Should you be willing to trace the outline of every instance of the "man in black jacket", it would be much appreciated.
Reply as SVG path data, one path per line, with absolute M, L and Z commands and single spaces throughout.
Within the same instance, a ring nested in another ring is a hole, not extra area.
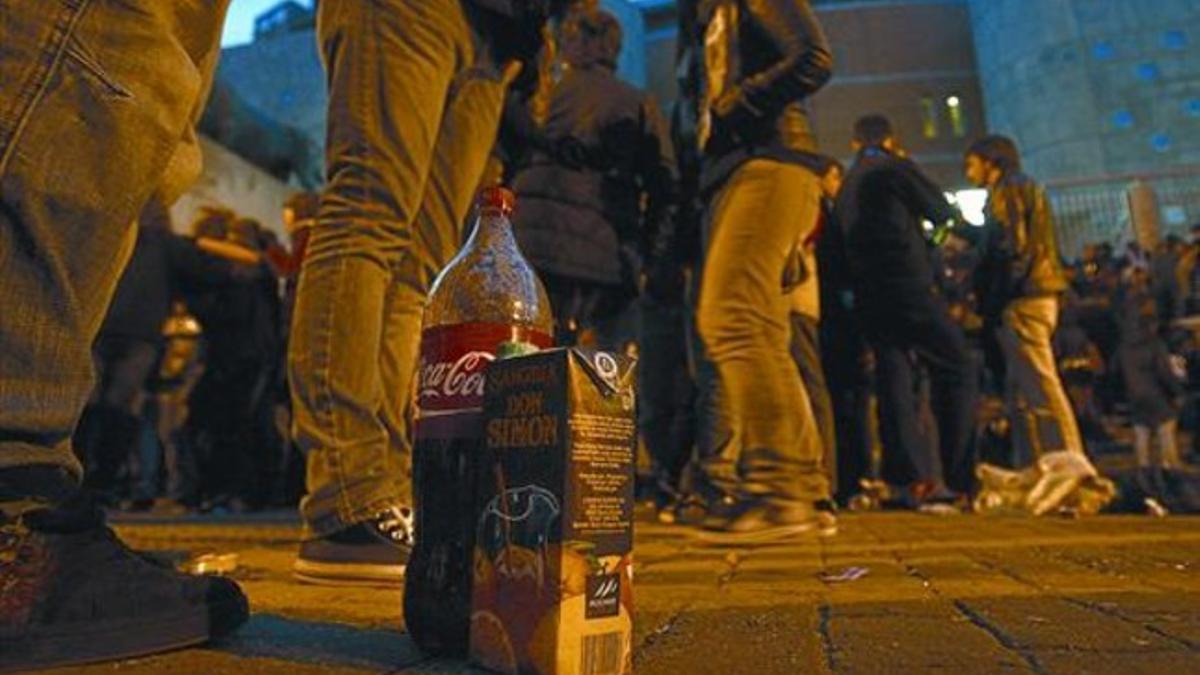
M 700 461 L 706 481 L 713 488 L 706 527 L 714 539 L 729 541 L 770 539 L 815 530 L 831 533 L 837 526 L 831 513 L 818 511 L 813 504 L 828 499 L 829 485 L 822 468 L 822 445 L 805 390 L 789 353 L 791 298 L 783 291 L 784 278 L 800 222 L 816 222 L 820 198 L 819 162 L 804 101 L 828 81 L 832 71 L 831 51 L 807 0 L 721 0 L 701 4 L 694 40 L 703 59 L 697 137 L 703 152 L 701 190 L 708 201 L 704 232 L 705 246 L 696 316 L 700 347 Z
M 890 482 L 918 487 L 918 497 L 940 487 L 935 464 L 916 422 L 911 353 L 928 369 L 932 380 L 932 406 L 936 418 L 943 477 L 948 488 L 963 495 L 971 490 L 973 462 L 968 452 L 976 398 L 975 379 L 964 335 L 950 317 L 946 303 L 936 286 L 923 220 L 942 225 L 958 217 L 939 189 L 901 152 L 888 119 L 876 115 L 861 118 L 855 125 L 854 144 L 858 154 L 836 203 L 837 219 L 844 230 L 850 268 L 855 280 L 855 306 L 876 356 L 881 433 L 885 442 L 885 476 Z
M 328 180 L 310 237 L 299 284 L 289 348 L 295 439 L 307 456 L 308 493 L 300 507 L 310 537 L 302 544 L 294 570 L 299 578 L 329 583 L 401 584 L 414 537 L 410 475 L 412 398 L 425 300 L 434 277 L 460 247 L 462 226 L 495 140 L 507 87 L 540 49 L 542 26 L 563 0 L 373 0 L 369 2 L 322 2 L 318 8 L 318 32 L 325 59 L 330 92 L 326 172 Z
M 996 336 L 1004 356 L 1006 375 L 1006 396 L 1019 456 L 1035 459 L 1051 451 L 1085 452 L 1073 409 L 1060 380 L 1051 342 L 1058 323 L 1059 296 L 1068 286 L 1059 255 L 1053 216 L 1045 190 L 1023 172 L 1016 144 L 1005 136 L 987 136 L 975 142 L 966 152 L 964 170 L 968 181 L 989 190 L 983 259 L 977 275 L 981 312 Z

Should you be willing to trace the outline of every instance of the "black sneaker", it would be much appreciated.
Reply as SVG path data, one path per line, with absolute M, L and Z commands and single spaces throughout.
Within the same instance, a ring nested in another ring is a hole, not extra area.
M 703 526 L 717 520 L 724 520 L 736 512 L 741 503 L 734 496 L 726 494 L 717 494 L 707 497 L 701 495 L 693 494 L 681 498 L 674 508 L 675 522 L 687 526 Z
M 406 507 L 392 507 L 368 520 L 328 535 L 303 542 L 293 569 L 294 576 L 301 581 L 318 584 L 341 585 L 402 586 L 414 539 L 413 511 Z
M 205 643 L 231 633 L 248 619 L 248 600 L 235 583 L 224 578 L 189 576 L 128 549 L 106 525 L 98 507 L 80 498 L 71 504 L 26 514 L 18 521 L 0 524 L 0 673 L 129 658 Z
M 810 533 L 825 536 L 837 534 L 837 518 L 832 512 L 819 510 L 812 505 L 801 502 L 785 504 L 749 501 L 741 503 L 735 511 L 723 519 L 710 518 L 698 536 L 703 541 L 716 544 L 729 545 L 770 543 Z

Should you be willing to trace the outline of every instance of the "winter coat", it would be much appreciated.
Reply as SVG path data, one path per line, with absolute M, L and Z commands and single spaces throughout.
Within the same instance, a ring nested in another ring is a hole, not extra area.
M 536 149 L 526 166 L 517 173 L 513 182 L 518 205 L 513 217 L 514 229 L 523 253 L 537 269 L 570 278 L 608 285 L 629 285 L 637 271 L 622 250 L 635 251 L 642 247 L 644 236 L 662 228 L 674 196 L 675 164 L 667 126 L 652 96 L 619 80 L 608 65 L 595 64 L 568 70 L 553 92 L 548 117 Z

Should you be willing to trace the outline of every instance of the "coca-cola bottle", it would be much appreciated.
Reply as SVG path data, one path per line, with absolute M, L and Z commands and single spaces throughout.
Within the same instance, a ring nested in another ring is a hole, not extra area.
M 477 202 L 477 220 L 471 238 L 434 283 L 421 337 L 416 440 L 413 455 L 413 477 L 416 541 L 407 569 L 404 608 L 408 632 L 425 652 L 442 655 L 465 655 L 469 637 L 472 567 L 475 539 L 474 504 L 482 447 L 482 410 L 485 368 L 500 355 L 525 353 L 552 346 L 552 314 L 546 293 L 536 274 L 520 253 L 508 219 L 516 203 L 512 192 L 500 187 L 482 189 Z

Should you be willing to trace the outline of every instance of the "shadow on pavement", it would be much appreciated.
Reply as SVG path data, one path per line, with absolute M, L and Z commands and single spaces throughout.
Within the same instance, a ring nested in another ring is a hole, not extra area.
M 426 660 L 407 635 L 399 631 L 372 629 L 340 624 L 302 621 L 269 614 L 255 614 L 234 638 L 220 645 L 220 651 L 244 657 L 276 659 L 299 663 L 390 671 L 407 668 Z

